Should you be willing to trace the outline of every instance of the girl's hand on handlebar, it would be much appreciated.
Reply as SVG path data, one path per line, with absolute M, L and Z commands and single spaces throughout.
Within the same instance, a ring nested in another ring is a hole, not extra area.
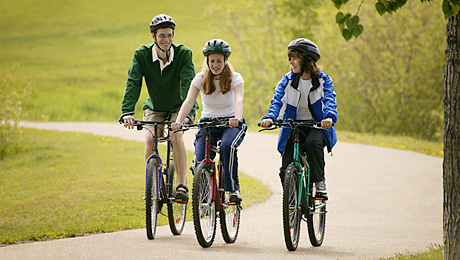
M 262 121 L 260 125 L 261 127 L 266 128 L 270 127 L 273 123 L 273 120 L 270 118 L 269 118 L 262 120 Z
M 179 130 L 181 129 L 183 124 L 180 122 L 174 122 L 176 123 L 172 123 L 171 126 L 172 130 L 174 131 Z
M 135 118 L 131 115 L 128 115 L 123 117 L 123 123 L 126 128 L 130 129 L 134 129 Z
M 240 120 L 237 118 L 230 118 L 229 121 L 229 126 L 233 127 L 237 127 L 239 124 Z
M 321 121 L 321 127 L 324 128 L 331 128 L 333 124 L 333 122 L 331 118 L 327 118 Z

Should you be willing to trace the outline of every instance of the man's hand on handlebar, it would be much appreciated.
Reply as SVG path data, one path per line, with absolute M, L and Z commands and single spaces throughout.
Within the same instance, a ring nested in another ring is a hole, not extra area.
M 135 118 L 131 115 L 127 115 L 122 118 L 123 119 L 123 123 L 126 128 L 130 129 L 134 129 Z

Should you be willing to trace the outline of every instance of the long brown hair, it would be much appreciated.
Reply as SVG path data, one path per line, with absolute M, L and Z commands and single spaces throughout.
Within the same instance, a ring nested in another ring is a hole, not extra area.
M 318 77 L 322 69 L 322 67 L 318 65 L 315 61 L 311 60 L 309 61 L 307 61 L 305 65 L 305 72 L 310 73 L 311 76 Z M 300 58 L 300 64 L 302 68 L 305 61 L 304 57 L 305 55 L 301 52 L 294 49 L 288 51 L 288 55 L 289 59 L 294 57 L 299 58 Z
M 207 57 L 203 63 L 202 70 L 201 69 L 203 79 L 202 82 L 202 86 L 204 93 L 204 94 L 209 95 L 215 92 L 216 91 L 216 87 L 214 83 L 214 77 L 215 77 L 211 72 L 208 66 L 207 61 Z M 225 94 L 231 90 L 232 75 L 234 70 L 230 62 L 227 62 L 227 63 L 222 72 L 220 75 L 220 92 L 224 93 Z

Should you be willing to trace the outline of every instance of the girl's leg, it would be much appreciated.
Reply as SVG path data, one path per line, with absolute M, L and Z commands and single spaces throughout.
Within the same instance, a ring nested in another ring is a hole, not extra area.
M 238 169 L 237 147 L 241 144 L 245 136 L 246 128 L 246 124 L 240 127 L 225 128 L 222 134 L 220 150 L 222 163 L 223 163 L 224 175 L 224 189 L 231 192 L 239 190 Z
M 311 178 L 313 182 L 317 182 L 324 181 L 325 179 L 324 166 L 325 168 L 324 153 L 324 148 L 327 142 L 323 130 L 317 129 L 309 129 L 307 135 L 305 144 L 301 149 L 306 151 L 311 172 Z

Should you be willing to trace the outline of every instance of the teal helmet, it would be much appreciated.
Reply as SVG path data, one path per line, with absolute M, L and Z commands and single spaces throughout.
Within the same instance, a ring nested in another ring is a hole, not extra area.
M 204 56 L 207 56 L 212 53 L 220 53 L 224 55 L 224 56 L 228 58 L 229 57 L 231 53 L 231 49 L 228 43 L 223 40 L 219 39 L 212 39 L 205 44 L 203 51 Z

